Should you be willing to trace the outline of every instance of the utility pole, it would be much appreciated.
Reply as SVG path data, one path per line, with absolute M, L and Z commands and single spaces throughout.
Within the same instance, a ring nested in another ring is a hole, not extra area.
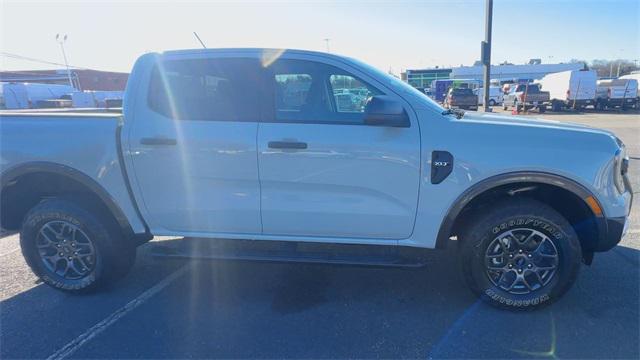
M 56 34 L 55 40 L 59 43 L 63 56 L 66 68 L 68 80 L 70 86 L 75 88 L 75 87 L 72 80 L 68 63 L 66 55 L 64 48 L 64 43 L 65 43 L 67 39 L 67 35 L 66 34 L 62 37 L 61 38 L 60 34 Z
M 610 63 L 610 67 L 609 78 L 613 77 L 612 76 L 613 70 L 613 59 Z
M 481 52 L 482 61 L 484 69 L 484 86 L 483 91 L 484 95 L 483 106 L 484 112 L 490 112 L 489 102 L 490 92 L 490 77 L 491 55 L 492 16 L 493 0 L 486 0 L 485 21 L 485 39 L 482 43 Z
M 325 41 L 326 45 L 326 49 L 327 53 L 330 53 L 330 40 L 332 39 L 328 38 L 324 38 L 326 39 L 322 39 Z

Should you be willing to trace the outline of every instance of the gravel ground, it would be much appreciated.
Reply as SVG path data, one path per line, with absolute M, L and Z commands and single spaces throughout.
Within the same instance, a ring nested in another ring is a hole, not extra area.
M 341 266 L 236 262 L 188 262 L 153 258 L 149 252 L 158 244 L 182 240 L 159 238 L 139 248 L 139 257 L 132 273 L 112 288 L 92 295 L 75 296 L 55 291 L 37 282 L 26 266 L 18 249 L 18 235 L 4 234 L 0 244 L 0 358 L 268 358 L 417 358 L 640 358 L 640 211 L 637 200 L 632 213 L 631 231 L 613 251 L 597 255 L 591 267 L 583 267 L 576 284 L 560 301 L 539 311 L 514 313 L 496 310 L 476 300 L 460 279 L 455 252 L 439 252 L 427 267 L 417 270 L 403 270 Z M 627 144 L 631 157 L 631 176 L 634 188 L 640 191 L 640 118 L 637 114 L 611 114 L 544 114 L 545 118 L 581 123 L 612 130 Z

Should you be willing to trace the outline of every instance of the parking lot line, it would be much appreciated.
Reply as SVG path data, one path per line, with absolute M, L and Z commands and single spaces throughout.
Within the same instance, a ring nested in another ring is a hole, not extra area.
M 101 321 L 93 326 L 47 358 L 47 360 L 59 360 L 64 359 L 74 353 L 86 343 L 104 331 L 119 320 L 168 286 L 174 281 L 189 271 L 191 267 L 189 264 L 185 264 L 163 279 L 152 287 L 148 289 L 125 305 L 117 310 Z

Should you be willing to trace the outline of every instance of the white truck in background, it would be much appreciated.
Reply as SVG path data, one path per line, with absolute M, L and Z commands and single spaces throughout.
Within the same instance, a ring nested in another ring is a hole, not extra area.
M 550 92 L 550 102 L 553 111 L 560 111 L 564 108 L 578 109 L 582 109 L 589 105 L 595 106 L 597 74 L 595 70 L 570 70 L 546 75 L 540 81 L 543 90 Z
M 596 102 L 595 107 L 598 109 L 614 108 L 618 107 L 622 109 L 633 108 L 637 107 L 638 81 L 635 79 L 609 79 L 605 80 L 597 80 Z

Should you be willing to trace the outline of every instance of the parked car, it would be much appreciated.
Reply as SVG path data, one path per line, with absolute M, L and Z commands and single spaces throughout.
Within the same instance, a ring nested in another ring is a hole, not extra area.
M 465 88 L 451 88 L 447 93 L 447 97 L 445 98 L 444 105 L 447 108 L 454 108 L 474 110 L 478 110 L 478 97 L 471 89 Z
M 624 144 L 610 132 L 572 124 L 447 110 L 404 82 L 359 61 L 330 54 L 294 50 L 280 51 L 252 49 L 206 49 L 147 54 L 138 59 L 128 80 L 122 114 L 65 110 L 52 113 L 6 112 L 1 113 L 0 152 L 0 222 L 3 229 L 20 231 L 21 250 L 34 273 L 47 285 L 71 292 L 85 292 L 113 282 L 128 272 L 136 257 L 136 247 L 157 235 L 200 237 L 246 245 L 230 252 L 200 253 L 198 257 L 249 260 L 325 262 L 343 264 L 411 266 L 425 265 L 428 249 L 456 248 L 465 280 L 477 295 L 495 306 L 514 309 L 539 307 L 561 297 L 575 281 L 581 262 L 591 263 L 594 253 L 612 249 L 625 234 L 633 195 L 627 173 L 629 163 Z M 363 110 L 343 112 L 336 105 L 332 79 L 339 76 L 353 87 L 366 87 L 371 96 Z M 194 256 L 177 250 L 172 256 Z
M 503 109 L 506 110 L 510 107 L 520 110 L 521 109 L 525 111 L 529 109 L 537 108 L 541 113 L 545 112 L 550 99 L 550 94 L 546 91 L 542 91 L 539 84 L 518 84 L 520 85 L 510 87 L 510 92 L 503 97 Z
M 638 87 L 638 81 L 634 79 L 613 79 L 609 80 L 598 80 L 597 82 L 596 101 L 595 108 L 602 109 L 619 107 L 623 109 L 636 107 Z
M 501 87 L 489 87 L 489 100 L 488 105 L 491 106 L 501 105 L 503 102 L 503 95 L 504 97 L 503 91 Z M 478 105 L 484 105 L 484 92 L 483 88 L 478 88 L 473 90 L 473 93 L 478 96 Z
M 551 105 L 553 111 L 560 111 L 564 108 L 581 109 L 595 104 L 597 73 L 593 70 L 570 70 L 546 75 L 540 81 L 543 90 L 549 92 Z

